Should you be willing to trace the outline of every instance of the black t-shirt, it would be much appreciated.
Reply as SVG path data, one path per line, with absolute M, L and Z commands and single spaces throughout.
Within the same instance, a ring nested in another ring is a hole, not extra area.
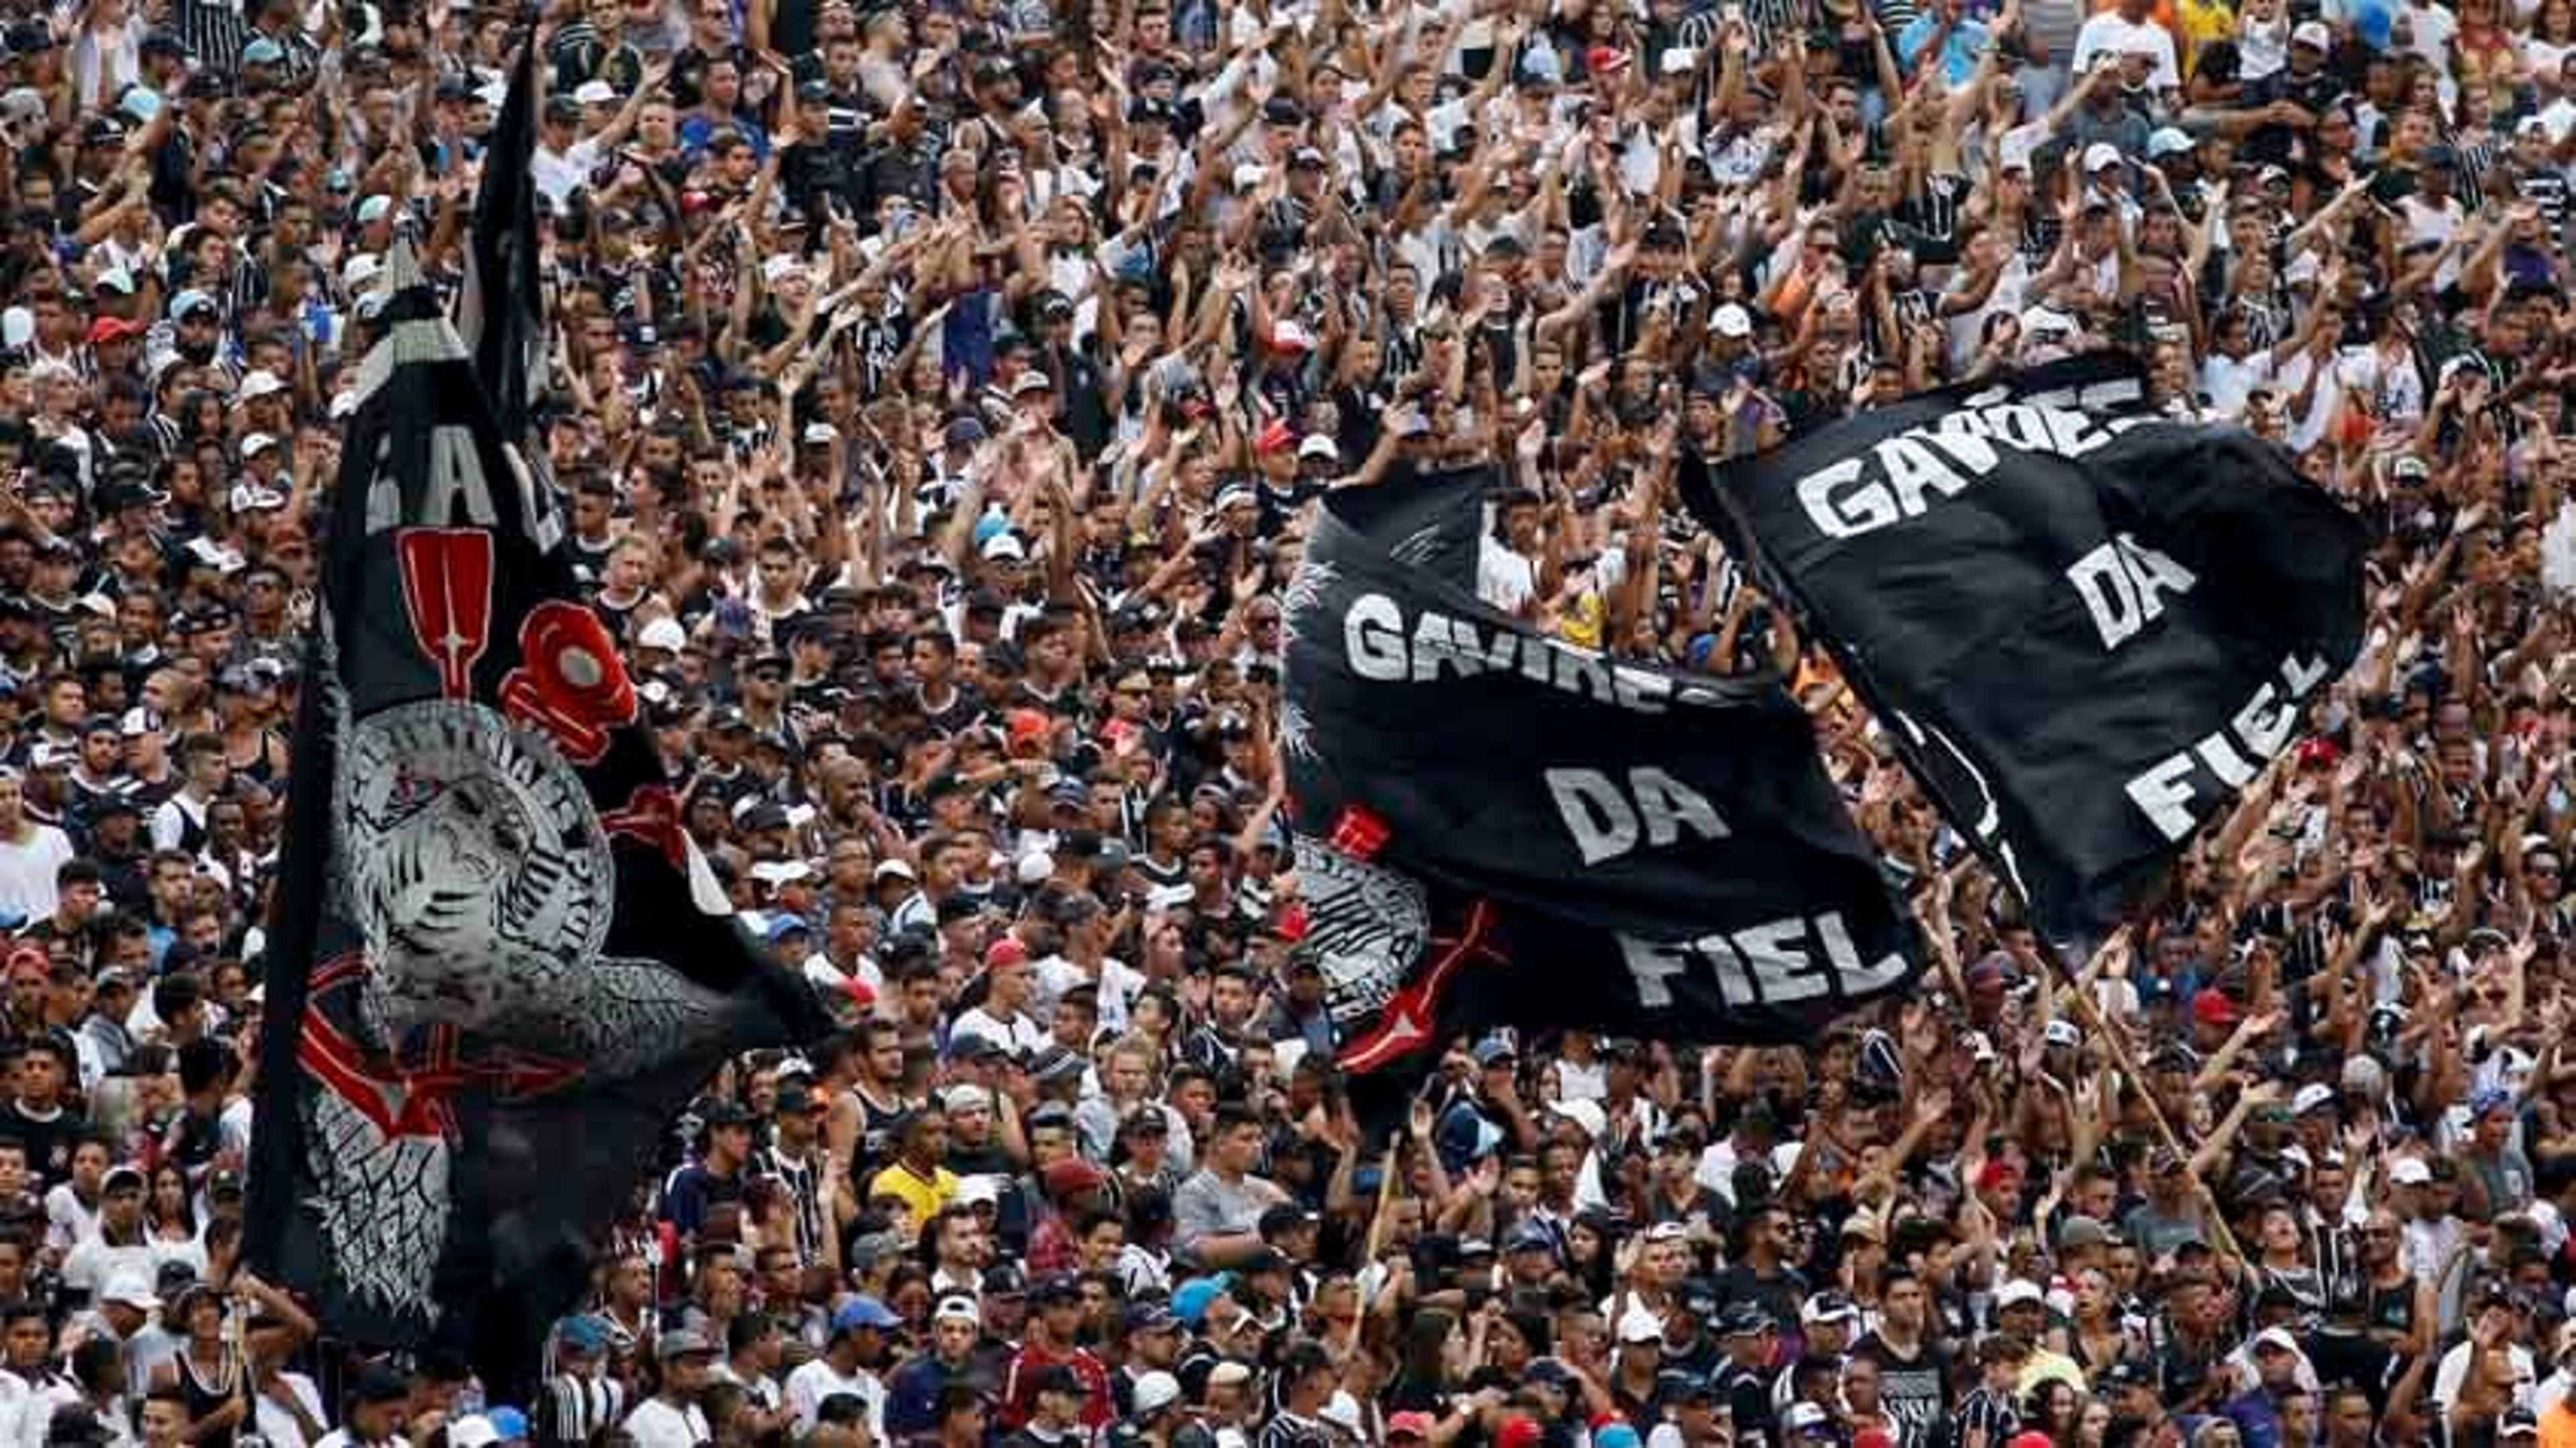
M 2342 79 L 2323 67 L 2303 78 L 2285 68 L 2245 86 L 2246 105 L 2257 108 L 2285 100 L 2302 107 L 2313 116 L 2319 116 L 2341 98 L 2344 88 Z M 2249 163 L 2289 165 L 2298 158 L 2293 153 L 2301 134 L 2285 125 L 2266 124 L 2249 133 L 2241 147 L 2241 158 Z
M 14 1136 L 24 1143 L 30 1173 L 45 1187 L 68 1179 L 70 1155 L 86 1124 L 83 1118 L 67 1108 L 57 1106 L 50 1117 L 32 1116 L 14 1099 L 0 1109 L 0 1135 Z
M 1777 1324 L 1790 1324 L 1799 1321 L 1799 1311 L 1809 1291 L 1805 1278 L 1794 1269 L 1784 1268 L 1775 1276 L 1762 1276 L 1748 1264 L 1738 1263 L 1719 1275 L 1714 1284 L 1719 1302 L 1751 1301 L 1760 1304 Z
M 1736 1443 L 1741 1448 L 1772 1448 L 1775 1438 L 1772 1404 L 1772 1379 L 1767 1372 L 1730 1363 L 1716 1377 L 1714 1386 L 1728 1403 Z
M 1854 1345 L 1853 1356 L 1871 1361 L 1879 1369 L 1883 1410 L 1898 1434 L 1899 1448 L 1937 1448 L 1943 1443 L 1946 1421 L 1951 1407 L 1949 1355 L 1936 1345 L 1925 1340 L 1912 1357 L 1899 1354 L 1885 1339 L 1874 1333 Z

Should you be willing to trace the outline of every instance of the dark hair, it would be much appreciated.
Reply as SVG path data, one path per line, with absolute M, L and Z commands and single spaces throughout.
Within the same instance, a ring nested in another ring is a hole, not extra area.
M 951 1417 L 970 1409 L 981 1410 L 984 1401 L 982 1393 L 974 1384 L 966 1382 L 950 1382 L 940 1389 L 936 1403 L 935 1421 L 944 1425 Z

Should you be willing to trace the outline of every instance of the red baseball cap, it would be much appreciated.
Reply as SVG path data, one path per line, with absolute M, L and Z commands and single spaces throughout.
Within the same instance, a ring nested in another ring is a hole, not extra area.
M 1386 1419 L 1385 1428 L 1388 1438 L 1392 1440 L 1409 1436 L 1428 1440 L 1434 1425 L 1430 1414 L 1419 1411 L 1406 1411 L 1393 1414 Z
M 1517 1415 L 1506 1420 L 1495 1438 L 1496 1448 L 1537 1448 L 1543 1437 L 1542 1428 L 1533 1418 Z
M 1261 430 L 1255 441 L 1255 452 L 1265 455 L 1296 448 L 1299 440 L 1297 433 L 1283 420 L 1274 419 Z
M 144 323 L 132 319 L 103 315 L 94 321 L 88 333 L 88 341 L 93 344 L 145 335 L 148 329 Z
M 2198 1023 L 2215 1027 L 2233 1026 L 2240 1017 L 2240 1012 L 2234 1001 L 2222 990 L 2214 986 L 2202 989 L 2194 998 L 2191 1007 L 2194 1020 Z
M 1020 940 L 1013 936 L 1006 935 L 992 942 L 985 954 L 985 963 L 987 967 L 1022 964 L 1028 960 L 1028 952 Z

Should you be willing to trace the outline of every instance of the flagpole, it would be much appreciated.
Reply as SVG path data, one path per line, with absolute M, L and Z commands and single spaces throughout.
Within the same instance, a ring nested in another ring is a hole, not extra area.
M 2213 1191 L 2192 1164 L 2192 1154 L 2186 1150 L 2129 1051 L 2123 1037 L 2101 1013 L 2089 989 L 2052 942 L 2034 928 L 2032 933 L 2041 957 L 2064 984 L 2073 1000 L 2075 1012 L 2089 1033 L 2106 1044 L 2123 1075 L 2136 1084 L 2160 1144 L 2175 1155 L 2205 1211 L 2218 1248 L 2240 1264 L 2246 1261 Z M 2107 941 L 2102 950 L 2114 948 Z
M 1374 1265 L 1390 1210 L 1403 1135 L 1399 1132 L 1394 1142 L 1390 1144 L 1383 1155 L 1375 1204 L 1365 1240 L 1363 1264 Z

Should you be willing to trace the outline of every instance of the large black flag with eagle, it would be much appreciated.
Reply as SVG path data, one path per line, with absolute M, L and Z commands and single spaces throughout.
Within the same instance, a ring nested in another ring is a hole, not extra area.
M 1573 1027 L 1688 1041 L 1802 1040 L 1831 1018 L 1906 987 L 1920 955 L 1912 923 L 1817 759 L 1809 720 L 1776 678 L 1729 679 L 1680 673 L 1583 649 L 1484 605 L 1470 587 L 1489 472 L 1407 475 L 1329 497 L 1288 591 L 1281 738 L 1290 785 L 1304 948 L 1317 960 L 1362 1115 L 1379 1115 L 1446 1037 L 1487 1026 Z
M 495 427 L 469 354 L 402 241 L 388 263 L 380 336 L 364 360 L 328 522 L 321 612 L 294 750 L 292 804 L 270 944 L 246 1252 L 264 1272 L 310 1296 L 329 1332 L 365 1344 L 470 1346 L 496 1388 L 529 1371 L 545 1327 L 581 1293 L 596 1239 L 651 1161 L 658 1134 L 729 1054 L 811 1038 L 826 1024 L 807 986 L 755 945 L 690 839 L 613 638 L 577 592 L 552 503 Z

